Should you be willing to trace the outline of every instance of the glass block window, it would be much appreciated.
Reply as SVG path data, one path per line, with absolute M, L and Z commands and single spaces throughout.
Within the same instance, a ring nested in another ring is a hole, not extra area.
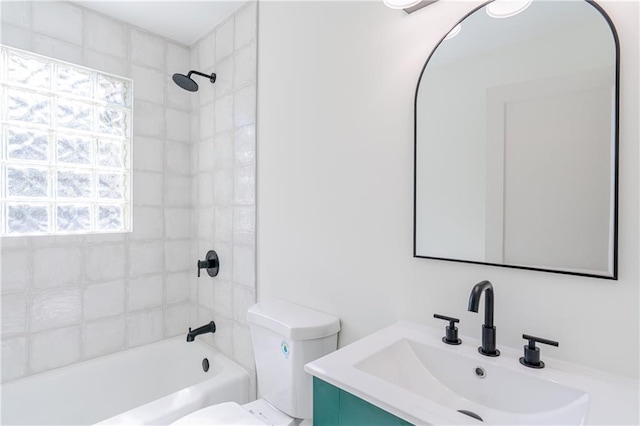
M 131 160 L 132 80 L 0 45 L 0 140 L 0 236 L 11 236 L 54 234 L 121 232 L 131 231 Z

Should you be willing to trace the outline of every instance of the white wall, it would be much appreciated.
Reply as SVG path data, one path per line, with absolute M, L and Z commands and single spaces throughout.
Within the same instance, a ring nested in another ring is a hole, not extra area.
M 386 8 L 382 2 L 263 2 L 259 7 L 258 98 L 258 298 L 279 297 L 337 315 L 342 319 L 341 346 L 403 318 L 443 328 L 432 316 L 434 312 L 461 317 L 461 334 L 479 338 L 482 315 L 466 312 L 469 293 L 475 283 L 486 278 L 495 284 L 498 346 L 522 347 L 522 332 L 560 340 L 560 348 L 546 348 L 545 353 L 574 363 L 638 378 L 639 303 L 638 154 L 638 3 L 609 1 L 601 3 L 616 25 L 621 41 L 621 77 L 619 281 L 614 281 L 412 258 L 413 180 L 413 101 L 418 75 L 429 53 L 440 37 L 479 2 L 440 2 L 411 15 Z

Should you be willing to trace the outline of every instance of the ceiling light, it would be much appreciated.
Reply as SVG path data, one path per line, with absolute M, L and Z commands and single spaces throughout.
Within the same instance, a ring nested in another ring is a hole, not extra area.
M 448 40 L 454 37 L 460 33 L 461 29 L 461 23 L 460 23 L 454 27 L 445 37 L 444 40 Z
M 416 5 L 422 1 L 420 0 L 383 0 L 385 5 L 393 9 L 402 9 L 409 8 Z
M 522 12 L 530 6 L 533 0 L 496 0 L 487 5 L 486 10 L 488 15 L 494 18 L 505 18 L 514 16 Z

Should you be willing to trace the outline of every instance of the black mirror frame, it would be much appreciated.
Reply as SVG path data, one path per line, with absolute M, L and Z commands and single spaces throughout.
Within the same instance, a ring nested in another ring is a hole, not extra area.
M 613 253 L 613 270 L 611 276 L 533 267 L 466 260 L 428 256 L 422 256 L 417 254 L 417 146 L 417 102 L 421 79 L 432 56 L 444 40 L 447 34 L 443 36 L 430 53 L 419 75 L 414 98 L 414 178 L 413 199 L 414 203 L 413 210 L 413 258 L 419 258 L 484 265 L 554 273 L 612 280 L 618 280 L 618 219 L 619 197 L 619 131 L 620 93 L 620 46 L 618 34 L 612 20 L 602 7 L 592 0 L 583 0 L 594 7 L 603 17 L 611 30 L 615 45 L 615 84 L 614 145 L 614 194 Z M 461 23 L 468 17 L 495 0 L 490 0 L 473 9 L 459 20 L 452 28 Z

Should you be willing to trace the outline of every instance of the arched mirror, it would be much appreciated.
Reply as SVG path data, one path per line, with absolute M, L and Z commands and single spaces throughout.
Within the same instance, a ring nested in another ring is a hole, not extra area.
M 604 11 L 595 3 L 582 0 L 556 1 L 510 1 L 521 6 L 519 11 L 507 11 L 499 0 L 484 5 L 466 16 L 439 44 L 428 58 L 419 80 L 415 100 L 415 189 L 414 256 L 617 279 L 617 217 L 618 61 L 619 49 L 615 29 Z

